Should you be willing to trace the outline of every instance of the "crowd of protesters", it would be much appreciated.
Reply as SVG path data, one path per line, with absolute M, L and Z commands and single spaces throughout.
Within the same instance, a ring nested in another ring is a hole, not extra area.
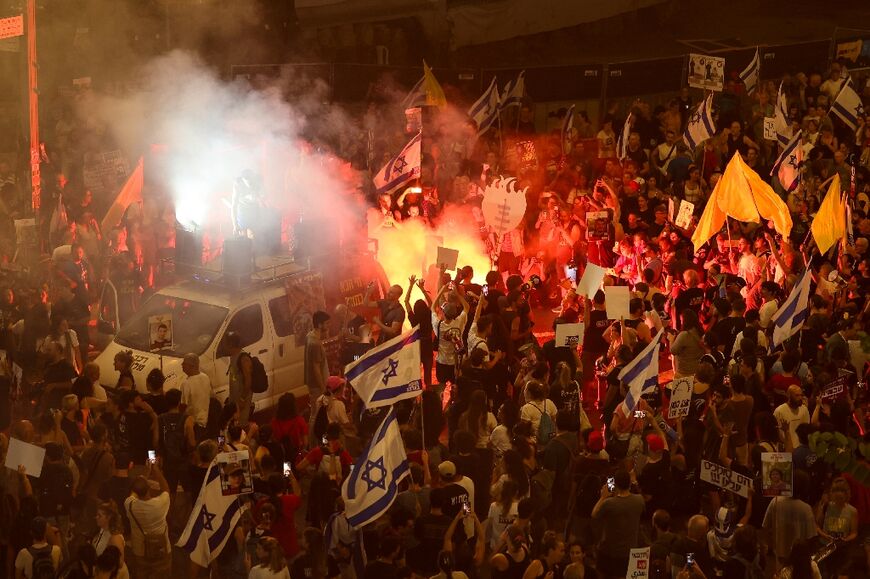
M 715 99 L 716 135 L 691 152 L 681 138 L 694 103 L 688 90 L 655 110 L 641 100 L 632 104 L 625 159 L 615 157 L 626 120 L 614 104 L 595 130 L 581 111 L 570 133 L 536 131 L 530 102 L 517 107 L 516 118 L 478 138 L 474 123 L 433 136 L 423 156 L 420 186 L 376 198 L 387 228 L 407 219 L 435 223 L 444 206 L 465 206 L 475 218 L 496 264 L 490 273 L 461 268 L 431 288 L 414 278 L 364 302 L 378 313 L 369 318 L 315 312 L 305 352 L 308 411 L 290 393 L 282 396 L 270 421 L 250 416 L 251 360 L 230 335 L 230 399 L 218 403 L 195 355 L 185 357 L 181 390 L 166 390 L 159 369 L 137 386 L 128 353 L 116 356 L 117 383 L 107 392 L 88 343 L 90 314 L 100 279 L 115 278 L 123 306 L 134 310 L 146 289 L 160 282 L 156 256 L 173 248 L 172 204 L 158 197 L 111 232 L 100 232 L 82 181 L 76 151 L 75 127 L 55 126 L 56 175 L 46 187 L 44 225 L 52 260 L 4 288 L 0 310 L 4 356 L 0 386 L 0 456 L 4 463 L 11 437 L 45 448 L 45 463 L 38 479 L 21 467 L 0 472 L 0 544 L 6 576 L 30 578 L 175 576 L 335 578 L 494 576 L 508 579 L 625 577 L 632 548 L 650 546 L 649 577 L 863 577 L 870 573 L 870 494 L 860 473 L 870 399 L 866 386 L 870 275 L 870 140 L 864 117 L 854 131 L 826 113 L 847 70 L 836 64 L 827 72 L 784 78 L 792 126 L 803 130 L 804 163 L 799 187 L 788 193 L 773 179 L 795 222 L 785 239 L 767 224 L 733 221 L 696 254 L 689 237 L 727 161 L 737 153 L 766 181 L 779 150 L 760 130 L 777 92 L 773 83 L 762 84 L 750 97 L 732 80 Z M 340 485 L 388 409 L 365 410 L 338 368 L 327 368 L 323 339 L 337 322 L 343 345 L 386 340 L 408 325 L 420 326 L 425 388 L 419 400 L 396 405 L 411 472 L 388 514 L 357 532 L 347 525 Z M 255 482 L 247 510 L 209 571 L 188 564 L 185 552 L 174 548 L 214 456 L 227 450 L 249 450 Z M 826 190 L 821 183 L 837 172 L 850 191 L 852 238 L 820 256 L 808 228 Z M 507 235 L 493 236 L 479 212 L 483 190 L 498 176 L 515 176 L 526 191 L 528 209 L 521 225 Z M 627 385 L 619 373 L 663 329 L 660 387 L 644 395 L 635 412 L 626 412 Z M 800 332 L 773 348 L 773 317 L 807 267 L 812 269 L 810 312 Z M 589 263 L 608 269 L 603 286 L 626 285 L 632 291 L 628 318 L 608 319 L 605 292 L 579 296 L 574 287 Z M 762 496 L 762 452 L 792 453 L 791 496 Z M 706 461 L 751 479 L 748 497 L 699 479 Z M 694 378 L 687 416 L 669 418 L 670 376 Z M 815 432 L 842 436 L 851 461 L 828 461 L 812 450 Z M 5 223 L 10 223 L 24 194 L 1 164 Z M 584 335 L 575 347 L 555 344 L 557 325 L 584 321 Z M 676 227 L 673 210 L 683 199 L 696 205 L 688 226 Z M 607 212 L 606 227 L 589 234 L 587 212 Z M 20 245 L 14 228 L 3 228 L 5 253 Z M 843 393 L 828 398 L 826 387 L 840 377 Z M 65 384 L 69 389 L 38 389 L 37 384 Z M 852 78 L 864 96 L 864 79 Z

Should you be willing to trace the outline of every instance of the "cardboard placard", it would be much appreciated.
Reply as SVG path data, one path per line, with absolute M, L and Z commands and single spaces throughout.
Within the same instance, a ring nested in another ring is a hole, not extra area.
M 763 120 L 763 137 L 765 140 L 769 140 L 773 141 L 777 140 L 775 125 L 775 119 L 772 117 L 765 117 Z
M 10 438 L 6 459 L 5 466 L 15 471 L 18 470 L 19 465 L 23 465 L 26 470 L 26 474 L 36 478 L 40 478 L 45 456 L 45 449 L 36 445 L 25 442 L 15 438 Z
M 669 386 L 671 393 L 668 415 L 669 419 L 688 416 L 689 412 L 694 381 L 694 376 L 676 378 Z
M 13 38 L 24 35 L 24 28 L 23 15 L 9 17 L 0 19 L 0 39 Z
M 241 451 L 218 453 L 217 460 L 220 471 L 222 495 L 226 496 L 253 493 L 253 479 L 251 470 L 250 459 L 248 450 Z
M 695 208 L 694 204 L 685 200 L 681 200 L 675 221 L 675 225 L 684 229 L 688 228 L 691 223 L 691 219 Z
M 700 475 L 701 480 L 707 482 L 725 490 L 735 493 L 745 498 L 748 498 L 753 482 L 750 478 L 735 472 L 723 466 L 710 462 L 706 460 L 702 460 Z
M 626 319 L 630 317 L 629 306 L 631 295 L 628 286 L 609 286 L 604 288 L 606 312 L 608 318 L 613 320 Z
M 439 267 L 443 265 L 445 270 L 453 271 L 456 270 L 458 259 L 459 251 L 454 249 L 439 246 L 437 249 L 437 254 L 436 263 Z
M 578 295 L 584 295 L 591 299 L 601 287 L 601 284 L 605 276 L 606 270 L 592 263 L 588 263 L 578 284 L 576 290 Z
M 610 241 L 610 228 L 611 220 L 609 212 L 605 211 L 586 212 L 586 220 L 587 224 L 586 237 L 588 241 Z
M 691 87 L 715 91 L 722 91 L 724 83 L 725 58 L 698 54 L 689 54 L 688 80 L 688 85 Z
M 822 390 L 821 398 L 824 399 L 831 400 L 839 398 L 845 395 L 846 391 L 846 387 L 847 379 L 851 376 L 847 375 L 843 375 L 827 383 Z
M 582 323 L 564 323 L 556 325 L 555 334 L 555 342 L 556 347 L 577 347 L 583 338 L 584 330 L 584 324 Z
M 170 313 L 165 315 L 160 315 L 150 316 L 148 320 L 149 328 L 149 342 L 151 351 L 157 351 L 171 349 L 173 345 L 173 321 Z
M 762 492 L 763 496 L 780 496 L 791 497 L 793 486 L 793 462 L 791 453 L 761 453 L 762 467 Z
M 626 579 L 646 579 L 649 575 L 650 547 L 644 548 L 633 548 L 630 552 L 629 564 L 626 575 Z

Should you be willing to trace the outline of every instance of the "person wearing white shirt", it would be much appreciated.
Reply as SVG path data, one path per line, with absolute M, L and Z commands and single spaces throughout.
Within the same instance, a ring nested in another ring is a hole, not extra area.
M 766 330 L 769 326 L 772 318 L 778 309 L 778 304 L 776 300 L 776 296 L 779 290 L 779 286 L 775 283 L 771 281 L 764 281 L 761 285 L 761 294 L 764 302 L 759 310 L 761 328 Z
M 56 534 L 58 530 L 49 526 L 47 520 L 42 517 L 36 517 L 31 521 L 30 529 L 33 540 L 31 545 L 19 551 L 15 559 L 15 579 L 31 579 L 33 575 L 33 564 L 35 560 L 44 556 L 43 552 L 48 552 L 55 571 L 59 569 L 61 558 L 61 548 L 57 545 L 51 545 L 48 541 L 47 536 L 50 532 Z
M 207 422 L 209 406 L 212 390 L 210 380 L 206 374 L 200 372 L 198 356 L 191 353 L 184 356 L 182 364 L 182 369 L 186 377 L 181 385 L 182 403 L 192 410 L 192 415 L 198 426 L 205 427 Z
M 534 437 L 537 437 L 538 431 L 542 415 L 546 412 L 554 425 L 557 412 L 557 408 L 553 402 L 545 397 L 545 393 L 543 385 L 536 380 L 531 380 L 526 385 L 526 392 L 529 402 L 521 408 L 520 416 L 521 420 L 530 422 L 532 427 L 531 431 Z M 549 441 L 540 441 L 541 445 Z
M 810 423 L 810 417 L 808 409 L 804 402 L 804 397 L 802 389 L 796 385 L 792 385 L 787 389 L 788 401 L 778 406 L 774 411 L 774 416 L 780 426 L 782 439 L 784 444 L 791 442 L 791 448 L 796 448 L 800 443 L 795 429 L 801 424 Z M 785 447 L 790 450 L 788 446 Z
M 128 563 L 134 577 L 167 577 L 171 575 L 172 549 L 168 534 L 167 516 L 170 506 L 169 486 L 157 464 L 149 464 L 149 480 L 142 476 L 135 477 L 131 487 L 132 493 L 124 502 L 124 508 L 131 525 L 130 540 L 130 551 L 131 557 Z M 152 536 L 162 536 L 165 540 L 165 549 L 162 555 L 150 553 L 146 558 L 145 544 L 145 535 Z M 155 483 L 157 488 L 152 488 Z
M 432 323 L 437 342 L 436 375 L 439 383 L 455 382 L 455 370 L 457 349 L 456 344 L 460 342 L 466 325 L 469 306 L 462 293 L 461 289 L 452 293 L 458 298 L 459 305 L 447 301 L 443 306 L 444 320 L 439 317 L 438 311 L 442 306 L 441 299 L 447 289 L 452 289 L 453 283 L 441 287 L 432 305 Z M 463 286 L 455 286 L 459 289 Z

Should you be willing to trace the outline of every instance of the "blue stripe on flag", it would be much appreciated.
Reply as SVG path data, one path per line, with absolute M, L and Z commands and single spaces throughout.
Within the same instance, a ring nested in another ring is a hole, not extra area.
M 227 509 L 223 514 L 221 524 L 212 534 L 208 540 L 209 551 L 215 551 L 227 537 L 232 530 L 233 519 L 241 507 L 240 502 L 237 498 Z
M 644 372 L 648 369 L 649 365 L 652 363 L 655 352 L 655 348 L 653 348 L 641 358 L 636 359 L 630 368 L 620 379 L 627 384 L 632 382 Z
M 388 399 L 410 392 L 419 392 L 422 388 L 421 380 L 412 380 L 411 382 L 398 386 L 376 390 L 373 395 L 370 403 Z
M 355 463 L 353 469 L 348 478 L 348 498 L 352 499 L 356 498 L 356 484 L 360 476 L 364 469 L 366 461 L 371 453 L 372 448 L 383 440 L 390 425 L 396 421 L 396 417 L 395 412 L 391 409 L 384 421 L 376 432 L 368 446 L 363 453 L 360 454 Z
M 198 517 L 191 531 L 187 541 L 181 548 L 190 553 L 194 551 L 198 542 L 200 536 L 203 530 L 203 526 L 204 522 L 202 517 Z M 210 469 L 200 492 L 202 494 L 210 483 L 220 476 L 220 472 L 219 467 L 216 465 Z M 195 504 L 195 509 L 198 505 L 201 509 L 201 505 Z M 206 502 L 203 498 L 203 504 Z
M 391 505 L 397 494 L 397 483 L 403 477 L 409 473 L 409 467 L 407 458 L 393 470 L 391 480 L 386 492 L 383 496 L 368 507 L 354 516 L 348 517 L 348 521 L 352 526 L 357 527 L 371 520 L 379 515 Z
M 393 354 L 414 342 L 419 340 L 419 330 L 415 330 L 404 339 L 382 349 L 370 351 L 368 355 L 360 359 L 354 367 L 346 371 L 345 376 L 347 380 L 351 381 L 358 377 Z
M 404 173 L 392 181 L 376 189 L 377 194 L 382 194 L 389 193 L 403 184 L 418 177 L 419 168 L 414 168 L 410 173 Z
M 715 132 L 709 110 L 705 105 L 705 113 L 702 117 L 705 129 L 707 130 L 708 135 L 712 136 Z
M 839 116 L 844 122 L 849 123 L 853 127 L 857 127 L 857 117 L 853 113 L 837 101 L 831 106 L 831 111 Z

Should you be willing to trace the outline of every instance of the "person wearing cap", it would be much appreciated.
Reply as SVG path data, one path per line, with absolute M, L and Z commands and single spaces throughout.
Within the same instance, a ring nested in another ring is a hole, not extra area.
M 464 475 L 458 474 L 455 464 L 451 461 L 444 461 L 439 464 L 438 470 L 443 486 L 444 499 L 442 509 L 445 514 L 451 518 L 456 516 L 466 504 L 473 509 L 474 505 L 474 484 L 472 480 Z
M 48 553 L 56 573 L 59 568 L 61 560 L 61 549 L 51 538 L 56 538 L 57 530 L 48 524 L 47 519 L 38 516 L 33 519 L 30 526 L 30 531 L 32 538 L 32 544 L 18 552 L 14 565 L 16 573 L 16 579 L 31 579 L 33 575 L 33 563 L 40 558 L 44 558 Z
M 647 415 L 648 422 L 653 428 L 655 432 L 646 435 L 647 460 L 637 477 L 637 481 L 646 504 L 648 515 L 659 509 L 666 509 L 670 507 L 672 496 L 671 462 L 668 441 L 654 416 Z
M 470 307 L 461 290 L 452 291 L 458 300 L 459 305 L 446 301 L 442 307 L 442 298 L 451 286 L 443 285 L 439 290 L 437 295 L 432 304 L 432 323 L 437 344 L 436 377 L 439 383 L 455 382 L 456 374 L 457 346 L 461 340 L 466 326 L 467 318 Z M 443 313 L 443 320 L 439 315 L 439 308 Z

